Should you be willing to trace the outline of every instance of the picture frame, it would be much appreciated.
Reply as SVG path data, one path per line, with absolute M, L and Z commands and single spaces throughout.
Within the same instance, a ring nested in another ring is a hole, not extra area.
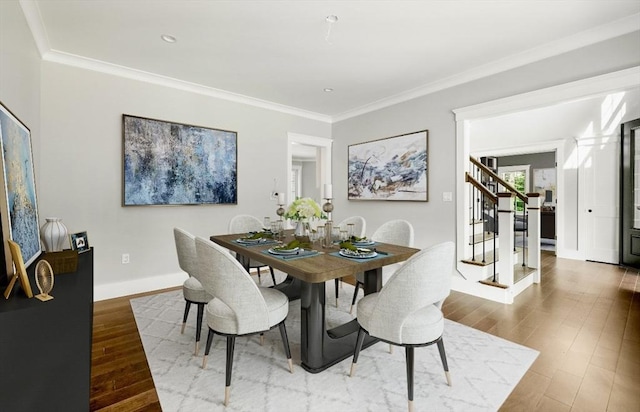
M 348 146 L 348 200 L 354 200 L 420 201 L 428 202 L 428 130 L 419 131 Z
M 123 206 L 174 205 L 237 204 L 237 132 L 165 121 L 123 114 Z
M 19 244 L 9 239 L 7 242 L 13 262 L 15 266 L 15 271 L 10 277 L 10 281 L 4 293 L 5 299 L 8 299 L 14 287 L 15 283 L 19 282 L 27 298 L 33 298 L 33 293 L 29 279 L 27 274 L 25 265 Z
M 71 249 L 76 251 L 79 253 L 87 252 L 90 248 L 86 230 L 82 232 L 73 233 L 69 235 L 71 247 Z
M 4 256 L 7 276 L 13 272 L 13 260 L 8 245 L 9 240 L 13 241 L 19 246 L 25 267 L 27 267 L 38 258 L 42 251 L 40 240 L 37 198 L 31 136 L 30 129 L 0 101 L 0 149 L 2 164 L 0 170 L 2 181 L 0 185 L 1 196 L 0 207 L 0 216 L 4 249 Z

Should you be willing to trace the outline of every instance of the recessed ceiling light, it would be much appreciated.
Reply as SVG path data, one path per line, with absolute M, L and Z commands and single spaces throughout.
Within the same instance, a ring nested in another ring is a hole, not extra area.
M 335 15 L 330 15 L 326 17 L 326 21 L 330 23 L 334 23 L 338 21 L 338 17 Z
M 326 92 L 331 92 L 334 90 L 331 88 L 324 88 L 323 90 Z
M 174 43 L 177 42 L 177 39 L 173 36 L 165 34 L 163 34 L 162 36 L 161 34 L 161 39 L 166 42 L 170 43 Z

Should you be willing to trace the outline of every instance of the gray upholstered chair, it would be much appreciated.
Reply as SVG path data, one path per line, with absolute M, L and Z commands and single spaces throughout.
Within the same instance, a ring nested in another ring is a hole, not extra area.
M 451 279 L 454 269 L 455 247 L 453 242 L 446 242 L 418 252 L 409 259 L 395 272 L 381 291 L 363 297 L 358 303 L 358 311 L 357 320 L 360 326 L 350 373 L 353 377 L 365 334 L 372 336 L 390 344 L 405 347 L 409 410 L 413 411 L 413 380 L 414 348 L 433 344 L 437 344 L 448 385 L 451 387 L 451 383 L 442 336 L 444 325 L 444 317 L 441 310 L 442 304 L 450 292 Z
M 361 216 L 351 216 L 340 221 L 337 226 L 342 229 L 346 229 L 349 224 L 353 224 L 354 228 L 353 235 L 361 238 L 365 236 L 366 232 L 366 220 Z M 335 289 L 336 307 L 338 307 L 339 287 L 340 282 L 342 278 L 335 278 Z
M 228 230 L 230 234 L 239 233 L 248 233 L 253 231 L 257 232 L 263 230 L 263 223 L 257 218 L 250 215 L 235 215 L 229 223 Z M 251 260 L 247 257 L 242 255 L 236 254 L 237 259 L 248 272 L 252 269 L 256 269 L 259 283 L 261 283 L 261 268 L 269 268 L 273 283 L 275 285 L 276 281 L 273 268 L 261 262 L 255 260 Z
M 384 223 L 375 231 L 371 237 L 374 241 L 392 244 L 409 247 L 413 247 L 414 241 L 414 229 L 410 222 L 402 219 L 396 219 Z M 355 304 L 359 290 L 364 284 L 364 278 L 362 273 L 356 274 L 356 282 L 350 313 L 351 313 Z M 386 283 L 386 273 L 390 272 L 393 273 L 402 263 L 383 267 L 383 284 Z
M 205 289 L 214 295 L 214 299 L 206 305 L 206 321 L 209 329 L 202 367 L 206 367 L 206 362 L 215 333 L 226 337 L 227 343 L 225 396 L 224 404 L 228 406 L 229 400 L 235 341 L 236 336 L 264 333 L 278 325 L 291 373 L 293 373 L 293 367 L 286 329 L 284 322 L 288 314 L 289 300 L 285 294 L 275 289 L 258 287 L 241 265 L 225 249 L 206 239 L 197 237 L 195 242 L 198 256 L 198 273 Z
M 195 247 L 195 238 L 189 233 L 179 228 L 174 228 L 174 236 L 179 265 L 181 269 L 189 275 L 188 279 L 183 284 L 183 295 L 186 302 L 181 331 L 183 334 L 192 302 L 197 305 L 196 338 L 194 355 L 198 355 L 198 351 L 201 334 L 204 305 L 214 298 L 208 293 L 204 289 L 196 275 L 197 257 Z

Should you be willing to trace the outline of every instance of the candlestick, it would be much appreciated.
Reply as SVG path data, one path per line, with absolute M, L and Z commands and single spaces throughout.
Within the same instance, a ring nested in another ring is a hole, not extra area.
M 324 187 L 324 198 L 327 199 L 331 199 L 333 198 L 332 193 L 332 184 L 325 184 Z
M 277 196 L 278 204 L 282 206 L 285 203 L 284 198 L 284 193 L 279 192 Z

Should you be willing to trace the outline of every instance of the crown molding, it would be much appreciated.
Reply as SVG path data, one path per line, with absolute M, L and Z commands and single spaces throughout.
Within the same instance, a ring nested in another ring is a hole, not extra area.
M 53 50 L 51 50 L 43 56 L 43 60 L 60 64 L 76 67 L 148 83 L 221 99 L 306 118 L 327 123 L 331 122 L 330 116 L 288 106 L 218 89 L 169 77 L 93 59 Z
M 47 33 L 36 0 L 19 0 L 20 4 L 37 47 L 43 60 L 104 73 L 226 100 L 331 124 L 401 103 L 439 91 L 551 57 L 583 47 L 636 31 L 640 25 L 640 12 L 610 23 L 590 29 L 562 39 L 545 44 L 452 76 L 385 98 L 333 116 L 305 110 L 189 82 L 59 51 L 51 49 Z
M 529 64 L 587 46 L 639 30 L 640 26 L 640 12 L 604 25 L 593 28 L 562 39 L 557 40 L 501 59 L 450 77 L 434 82 L 391 96 L 332 117 L 332 122 L 337 122 L 378 110 L 436 92 Z

